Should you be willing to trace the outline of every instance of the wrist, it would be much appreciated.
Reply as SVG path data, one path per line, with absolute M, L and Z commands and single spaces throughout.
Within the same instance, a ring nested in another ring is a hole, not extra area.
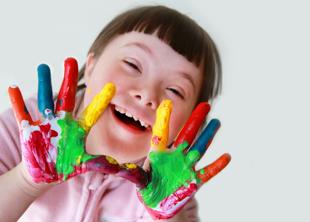
M 29 196 L 33 197 L 37 197 L 39 196 L 50 188 L 56 184 L 52 183 L 48 183 L 50 184 L 44 183 L 38 183 L 34 182 L 32 178 L 28 172 L 23 162 L 22 162 L 16 166 L 16 172 L 18 181 L 18 185 L 23 192 Z

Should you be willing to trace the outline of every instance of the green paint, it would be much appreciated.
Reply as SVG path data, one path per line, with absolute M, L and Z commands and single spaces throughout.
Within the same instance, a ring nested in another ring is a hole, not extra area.
M 70 114 L 66 114 L 64 118 L 57 121 L 57 122 L 61 129 L 60 139 L 57 146 L 57 152 L 56 169 L 59 174 L 64 174 L 64 181 L 70 173 L 74 172 L 74 166 L 78 165 L 91 159 L 95 158 L 97 156 L 90 155 L 85 152 L 85 132 L 83 128 L 79 126 L 78 122 L 74 120 Z
M 150 183 L 146 187 L 140 191 L 142 197 L 146 205 L 152 208 L 156 207 L 160 201 L 167 197 L 177 190 L 179 187 L 189 185 L 187 184 L 193 180 L 199 181 L 193 169 L 193 166 L 199 158 L 199 151 L 191 151 L 184 156 L 183 150 L 189 145 L 185 142 L 179 145 L 175 151 L 171 152 L 154 151 L 150 153 L 150 160 L 152 172 L 152 179 Z

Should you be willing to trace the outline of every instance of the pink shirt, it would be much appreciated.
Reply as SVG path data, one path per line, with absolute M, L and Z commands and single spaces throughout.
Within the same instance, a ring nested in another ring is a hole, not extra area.
M 153 221 L 137 197 L 135 185 L 124 179 L 111 175 L 107 175 L 94 172 L 90 172 L 77 176 L 53 187 L 34 201 L 22 216 L 19 221 L 32 222 L 42 221 L 47 222 L 69 222 L 74 221 L 93 222 L 97 221 L 112 222 L 142 222 Z M 1 150 L 0 159 L 0 175 L 6 172 L 17 165 L 21 160 L 21 155 L 18 129 L 13 112 L 9 109 L 0 115 L 0 146 Z M 27 107 L 33 119 L 39 119 L 40 115 L 37 110 L 37 105 L 36 100 L 32 98 L 26 101 Z M 195 207 L 189 209 L 183 208 L 188 216 L 188 221 L 198 221 L 196 200 L 192 200 L 195 202 Z M 82 96 L 78 96 L 77 101 L 77 106 L 82 102 Z

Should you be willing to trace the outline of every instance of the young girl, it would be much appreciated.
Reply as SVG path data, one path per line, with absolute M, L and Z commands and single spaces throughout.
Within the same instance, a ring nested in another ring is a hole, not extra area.
M 101 90 L 106 83 L 111 82 L 116 86 L 116 92 L 109 105 L 94 125 L 89 129 L 85 145 L 87 153 L 91 155 L 104 155 L 113 157 L 120 163 L 135 163 L 141 166 L 147 166 L 146 156 L 149 152 L 153 124 L 156 119 L 156 109 L 165 98 L 173 102 L 173 109 L 170 119 L 168 145 L 172 146 L 174 140 L 197 104 L 202 101 L 207 101 L 214 98 L 218 94 L 221 84 L 221 64 L 215 44 L 204 30 L 188 17 L 174 10 L 161 6 L 151 6 L 132 9 L 118 16 L 107 25 L 98 36 L 89 50 L 86 63 L 79 72 L 79 84 L 76 96 L 75 107 L 72 113 L 74 118 L 81 116 L 93 99 Z M 21 162 L 21 154 L 18 127 L 15 122 L 13 111 L 9 110 L 0 116 L 0 142 L 1 146 L 0 165 L 0 197 L 0 219 L 10 221 L 79 221 L 152 221 L 151 217 L 137 196 L 135 184 L 121 177 L 115 176 L 107 171 L 101 172 L 81 170 L 76 170 L 67 181 L 58 184 L 54 183 L 33 183 L 33 176 Z M 196 200 L 192 198 L 182 209 L 179 213 L 167 221 L 198 221 Z M 40 119 L 42 114 L 49 118 L 48 113 L 38 112 L 35 99 L 30 99 L 25 103 L 33 120 Z M 124 165 L 130 170 L 130 165 Z M 40 180 L 44 182 L 53 182 L 46 180 Z M 64 104 L 57 104 L 58 108 Z M 38 98 L 40 111 L 40 98 Z M 75 140 L 75 136 L 69 135 Z

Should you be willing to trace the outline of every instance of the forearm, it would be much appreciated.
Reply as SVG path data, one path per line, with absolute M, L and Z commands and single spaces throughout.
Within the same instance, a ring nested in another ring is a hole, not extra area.
M 0 195 L 1 199 L 0 204 L 0 221 L 17 221 L 24 212 L 28 207 L 34 200 L 48 189 L 52 185 L 44 184 L 36 184 L 31 181 L 30 177 L 27 176 L 27 173 L 24 172 L 25 170 L 21 164 L 17 165 L 17 166 L 6 173 L 0 176 Z
M 181 222 L 179 221 L 186 222 L 197 222 L 199 221 L 198 212 L 198 207 L 197 202 L 195 198 L 192 198 L 184 207 L 181 211 L 172 218 L 168 220 L 160 220 L 160 222 Z
M 185 222 L 189 222 L 188 219 L 187 215 L 185 211 L 182 211 L 176 215 L 172 218 L 168 219 L 160 219 L 153 221 L 156 222 L 181 222 L 179 221 Z

